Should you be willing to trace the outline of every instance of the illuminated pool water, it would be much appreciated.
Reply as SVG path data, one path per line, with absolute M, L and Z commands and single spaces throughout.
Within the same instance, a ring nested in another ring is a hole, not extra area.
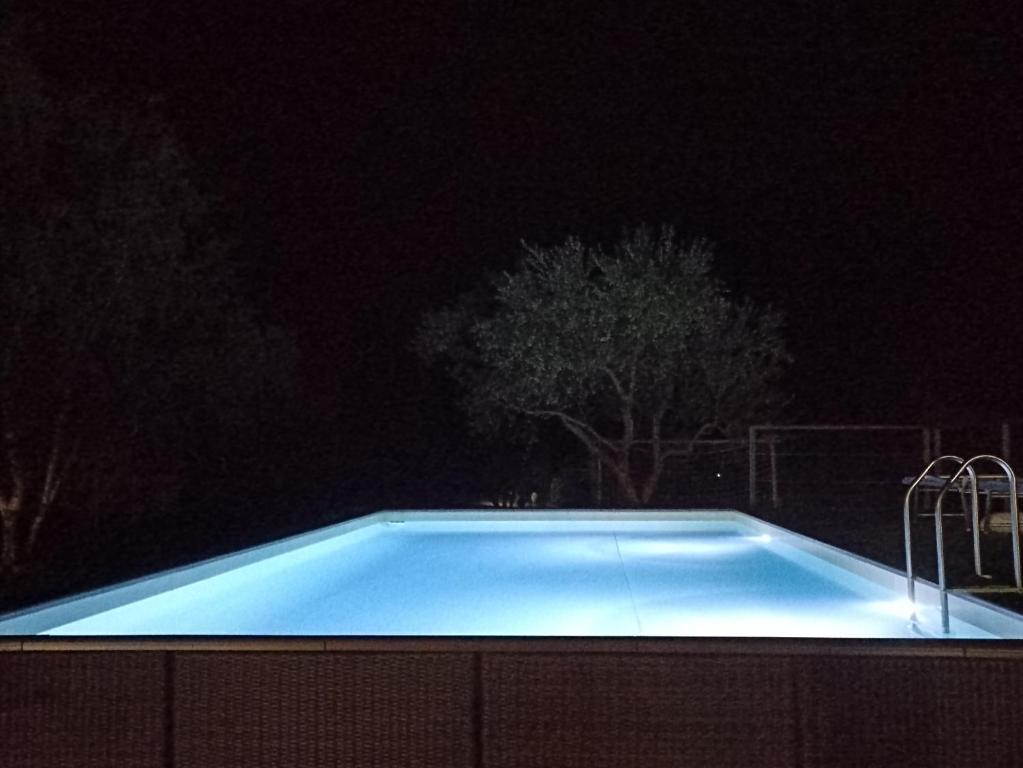
M 735 512 L 573 513 L 420 513 L 383 513 L 194 566 L 35 609 L 0 620 L 0 635 L 286 635 L 714 636 L 907 638 L 940 635 L 932 588 L 920 586 L 919 625 L 911 626 L 903 578 L 893 571 Z M 1023 637 L 1023 621 L 1014 615 L 974 600 L 952 597 L 952 636 L 958 638 Z

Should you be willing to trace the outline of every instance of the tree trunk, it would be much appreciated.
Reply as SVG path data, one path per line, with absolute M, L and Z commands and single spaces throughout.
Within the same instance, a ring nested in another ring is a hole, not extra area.
M 17 556 L 16 525 L 23 508 L 24 490 L 24 480 L 19 456 L 15 446 L 15 434 L 7 429 L 3 434 L 3 440 L 11 482 L 11 490 L 10 494 L 0 496 L 0 530 L 2 530 L 2 545 L 0 545 L 0 572 L 13 572 L 17 565 Z
M 651 467 L 642 487 L 641 499 L 643 505 L 649 504 L 658 487 L 665 465 L 665 456 L 661 445 L 659 431 L 652 440 L 652 454 Z
M 65 424 L 69 409 L 65 404 L 55 422 L 43 485 L 36 508 L 36 512 L 31 523 L 25 546 L 25 557 L 32 555 L 41 526 L 58 493 L 62 482 L 77 452 L 78 442 L 74 441 L 65 458 Z
M 548 412 L 532 412 L 533 415 L 554 415 L 558 417 L 565 428 L 585 445 L 589 451 L 613 473 L 628 504 L 636 507 L 641 506 L 640 496 L 631 475 L 630 457 L 631 445 L 631 434 L 628 440 L 623 440 L 619 447 L 615 447 L 607 440 L 603 438 L 592 428 L 564 414 Z
M 62 429 L 59 421 L 54 433 L 53 442 L 47 464 L 43 486 L 36 505 L 36 511 L 31 522 L 25 546 L 25 555 L 30 556 L 33 550 L 43 521 L 55 497 L 62 478 L 58 466 L 61 457 Z
M 641 501 L 631 474 L 627 453 L 625 456 L 616 461 L 610 461 L 602 459 L 612 472 L 617 480 L 620 489 L 625 498 L 625 501 L 631 506 L 641 506 Z
M 32 554 L 40 528 L 49 506 L 40 501 L 39 508 L 31 523 L 25 546 L 25 553 L 26 557 Z
M 643 485 L 642 496 L 642 502 L 644 506 L 648 504 L 656 491 L 664 466 L 664 456 L 661 441 L 662 422 L 668 406 L 668 401 L 666 396 L 651 419 L 651 466 L 650 471 Z
M 635 488 L 635 485 L 632 481 L 631 477 L 625 477 L 624 482 L 620 477 L 620 484 L 625 495 L 627 503 L 631 506 L 637 507 L 642 506 L 642 503 L 640 497 Z
M 16 531 L 16 512 L 5 508 L 0 515 L 0 519 L 2 546 L 0 546 L 0 573 L 9 573 L 14 571 L 17 563 L 17 545 L 15 537 Z
M 649 474 L 643 485 L 641 497 L 641 503 L 645 506 L 649 504 L 651 499 L 656 491 L 663 468 L 663 460 L 658 460 L 651 469 Z

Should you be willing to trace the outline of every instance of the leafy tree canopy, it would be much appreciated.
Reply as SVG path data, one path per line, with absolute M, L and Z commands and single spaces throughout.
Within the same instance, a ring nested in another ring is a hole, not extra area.
M 552 248 L 525 244 L 519 268 L 493 278 L 488 287 L 463 298 L 456 306 L 426 315 L 415 343 L 424 360 L 440 365 L 464 386 L 466 408 L 477 429 L 494 429 L 513 420 L 553 420 L 577 438 L 589 452 L 611 470 L 628 502 L 643 505 L 651 500 L 669 454 L 690 451 L 694 440 L 709 434 L 736 435 L 745 425 L 770 416 L 782 403 L 775 384 L 788 358 L 781 335 L 781 317 L 777 312 L 734 299 L 712 272 L 712 252 L 706 240 L 681 241 L 669 226 L 656 231 L 643 227 L 625 233 L 610 249 L 586 245 L 574 237 Z
M 230 434 L 250 429 L 258 406 L 287 386 L 289 349 L 284 335 L 260 322 L 241 295 L 232 265 L 230 244 L 215 227 L 215 200 L 198 187 L 188 156 L 163 122 L 143 111 L 111 106 L 94 95 L 69 97 L 50 90 L 9 40 L 0 38 L 0 523 L 0 572 L 11 569 L 32 547 L 44 518 L 59 497 L 77 496 L 78 506 L 118 498 L 126 504 L 129 486 L 146 496 L 154 489 L 147 479 L 174 476 L 188 457 L 227 449 Z

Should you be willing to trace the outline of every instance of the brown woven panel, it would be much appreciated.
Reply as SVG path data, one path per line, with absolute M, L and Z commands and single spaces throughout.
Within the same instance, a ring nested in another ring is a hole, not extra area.
M 805 766 L 854 766 L 895 765 L 906 768 L 944 766 L 997 768 L 1023 765 L 1023 663 L 1011 660 L 948 658 L 849 657 L 815 657 L 798 661 L 795 673 L 800 692 L 803 762 Z
M 164 693 L 165 671 L 163 653 L 61 653 L 0 653 L 0 766 L 7 768 L 99 768 L 127 766 L 141 768 L 164 765 L 165 710 Z
M 474 764 L 473 709 L 473 658 L 470 654 L 336 653 L 180 653 L 175 656 L 175 764 L 181 768 L 255 768 L 259 766 L 383 766 L 457 768 Z
M 789 662 L 784 656 L 724 657 L 665 655 L 495 655 L 483 657 L 483 724 L 484 764 L 488 767 L 596 768 L 600 766 L 655 768 L 659 766 L 726 766 L 795 765 L 794 697 Z

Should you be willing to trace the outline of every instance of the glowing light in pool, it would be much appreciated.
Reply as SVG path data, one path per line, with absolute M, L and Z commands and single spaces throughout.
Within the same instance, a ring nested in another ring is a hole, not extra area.
M 646 557 L 733 557 L 752 549 L 754 537 L 749 538 L 732 536 L 696 536 L 687 538 L 682 537 L 628 538 L 620 537 L 619 546 L 623 555 Z
M 868 610 L 875 611 L 887 615 L 907 619 L 911 618 L 916 607 L 914 603 L 904 596 L 896 599 L 884 601 L 877 601 L 868 603 Z
M 757 536 L 751 537 L 756 541 L 763 543 L 768 543 L 773 539 L 770 535 L 765 533 Z

